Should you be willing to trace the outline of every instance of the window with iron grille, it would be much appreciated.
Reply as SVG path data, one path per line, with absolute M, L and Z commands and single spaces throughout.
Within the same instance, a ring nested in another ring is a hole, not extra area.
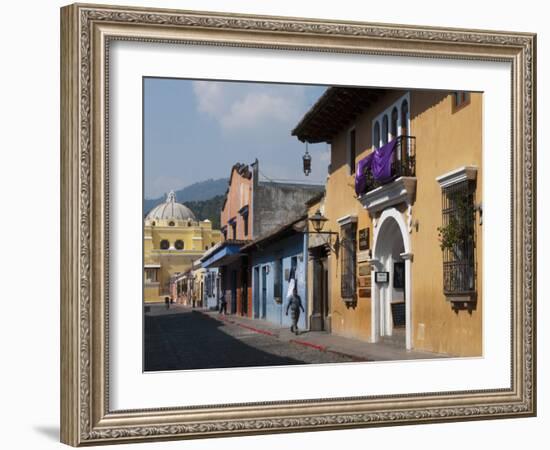
M 474 293 L 476 289 L 475 282 L 475 206 L 474 202 L 475 192 L 475 180 L 468 180 L 454 184 L 443 189 L 442 194 L 442 226 L 438 228 L 441 248 L 443 252 L 443 286 L 445 295 L 449 296 L 456 295 L 466 295 Z
M 342 226 L 341 231 L 340 244 L 341 258 L 341 295 L 344 300 L 355 299 L 356 289 L 356 223 L 352 222 Z
M 213 273 L 209 273 L 207 274 L 206 283 L 206 294 L 209 298 L 210 297 L 213 295 Z

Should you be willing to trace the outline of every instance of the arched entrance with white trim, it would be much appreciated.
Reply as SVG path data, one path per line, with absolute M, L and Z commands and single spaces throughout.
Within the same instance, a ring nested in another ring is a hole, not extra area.
M 401 213 L 395 208 L 389 208 L 383 211 L 374 228 L 374 239 L 372 265 L 372 315 L 371 338 L 373 342 L 377 342 L 386 337 L 394 336 L 397 331 L 396 325 L 400 326 L 404 320 L 404 345 L 406 349 L 411 349 L 412 345 L 411 332 L 411 306 L 412 302 L 411 293 L 411 270 L 412 256 L 410 238 L 406 224 Z M 389 272 L 389 278 L 387 283 L 376 283 L 375 278 L 375 272 Z

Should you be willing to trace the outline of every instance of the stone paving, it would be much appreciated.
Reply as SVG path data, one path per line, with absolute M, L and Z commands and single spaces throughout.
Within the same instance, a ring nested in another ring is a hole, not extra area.
M 193 310 L 182 305 L 172 304 L 168 310 L 164 304 L 149 305 L 145 315 L 145 348 L 144 363 L 146 371 L 194 369 L 241 367 L 374 361 L 382 361 L 438 358 L 444 356 L 426 352 L 408 351 L 398 345 L 387 343 L 373 344 L 355 339 L 346 338 L 323 332 L 313 332 L 301 331 L 297 337 L 286 328 L 281 328 L 266 321 L 231 315 L 221 315 L 216 312 L 197 309 Z
M 361 340 L 339 336 L 322 331 L 316 332 L 301 330 L 298 336 L 290 332 L 289 328 L 282 328 L 267 321 L 232 315 L 220 316 L 217 312 L 207 311 L 200 312 L 218 320 L 227 321 L 238 326 L 249 327 L 260 331 L 267 332 L 281 340 L 289 342 L 300 343 L 323 351 L 341 354 L 355 361 L 385 361 L 431 359 L 446 357 L 448 356 L 429 352 L 405 350 L 404 343 L 401 345 L 390 342 L 371 343 Z
M 164 305 L 150 305 L 150 311 L 145 313 L 145 340 L 144 367 L 146 371 L 219 368 L 265 366 L 352 362 L 353 358 L 328 352 L 323 352 L 318 349 L 278 339 L 271 335 L 245 328 L 229 322 L 219 321 L 202 312 L 174 304 L 167 310 Z

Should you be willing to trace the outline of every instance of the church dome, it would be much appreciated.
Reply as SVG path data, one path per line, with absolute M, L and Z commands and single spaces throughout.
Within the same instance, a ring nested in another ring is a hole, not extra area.
M 189 220 L 196 221 L 194 213 L 186 206 L 176 201 L 176 196 L 174 191 L 170 191 L 168 194 L 165 202 L 154 207 L 147 215 L 146 220 L 150 221 L 159 220 L 180 220 L 184 221 Z

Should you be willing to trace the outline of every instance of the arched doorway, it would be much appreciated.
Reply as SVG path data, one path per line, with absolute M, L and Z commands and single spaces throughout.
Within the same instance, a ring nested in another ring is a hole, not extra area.
M 387 282 L 376 282 L 374 273 L 372 275 L 373 284 L 372 309 L 372 340 L 376 342 L 387 339 L 408 349 L 411 349 L 411 252 L 409 235 L 401 213 L 394 208 L 390 208 L 383 212 L 374 230 L 373 272 L 385 272 L 389 274 Z

